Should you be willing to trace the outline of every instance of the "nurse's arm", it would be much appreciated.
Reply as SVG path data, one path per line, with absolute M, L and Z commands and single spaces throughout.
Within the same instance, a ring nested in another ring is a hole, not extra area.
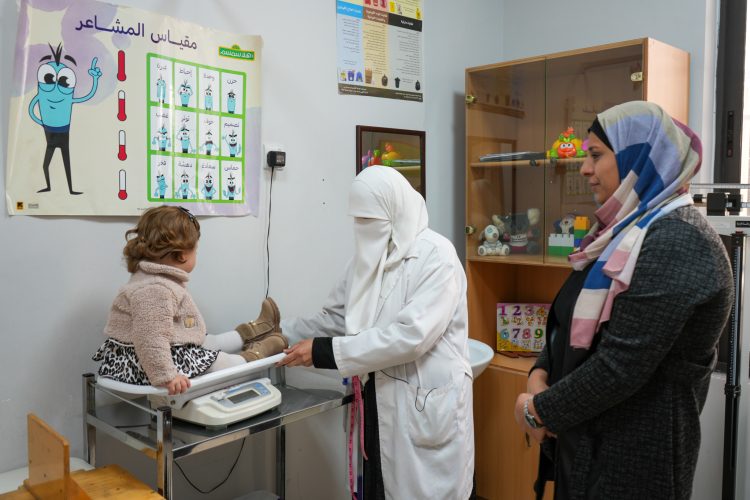
M 446 331 L 454 315 L 459 302 L 462 289 L 459 277 L 463 270 L 455 256 L 437 246 L 429 254 L 419 257 L 421 267 L 410 271 L 406 301 L 393 322 L 385 328 L 375 327 L 364 330 L 358 334 L 333 339 L 333 348 L 336 365 L 343 376 L 350 376 L 379 370 L 413 361 L 428 352 Z M 399 293 L 397 288 L 393 293 Z

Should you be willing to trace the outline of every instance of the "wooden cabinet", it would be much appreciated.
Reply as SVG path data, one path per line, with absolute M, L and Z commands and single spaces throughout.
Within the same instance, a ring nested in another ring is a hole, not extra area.
M 568 214 L 593 219 L 595 205 L 587 183 L 578 175 L 583 157 L 565 157 L 566 151 L 551 146 L 565 132 L 582 141 L 597 113 L 617 104 L 633 100 L 646 100 L 658 103 L 673 117 L 687 124 L 689 89 L 689 54 L 651 38 L 641 39 L 466 69 L 466 260 L 470 336 L 496 348 L 496 306 L 498 302 L 551 302 L 570 270 L 565 253 L 558 249 L 555 223 Z M 534 360 L 527 358 L 513 359 L 497 354 L 490 366 L 475 382 L 476 470 L 478 496 L 492 500 L 533 498 L 532 488 L 538 457 L 538 445 L 527 446 L 524 434 L 517 429 L 512 416 L 516 394 L 525 391 L 526 375 Z M 483 244 L 479 236 L 491 225 L 507 238 L 508 250 Z M 566 134 L 561 143 L 571 142 Z

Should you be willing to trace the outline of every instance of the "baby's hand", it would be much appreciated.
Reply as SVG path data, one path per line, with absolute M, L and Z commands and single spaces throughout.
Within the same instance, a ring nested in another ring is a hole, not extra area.
M 191 385 L 189 378 L 185 375 L 179 374 L 172 380 L 163 385 L 167 388 L 169 395 L 173 395 L 182 393 L 186 391 Z

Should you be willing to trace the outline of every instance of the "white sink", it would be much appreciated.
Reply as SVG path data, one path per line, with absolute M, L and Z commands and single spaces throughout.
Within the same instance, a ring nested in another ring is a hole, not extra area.
M 494 350 L 486 344 L 477 340 L 469 338 L 468 340 L 469 352 L 469 357 L 474 379 L 476 379 L 487 367 L 494 356 Z

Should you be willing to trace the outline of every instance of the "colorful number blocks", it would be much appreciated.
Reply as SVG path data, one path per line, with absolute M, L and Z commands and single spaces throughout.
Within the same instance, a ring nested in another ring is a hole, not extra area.
M 551 256 L 566 256 L 573 252 L 575 246 L 574 242 L 575 240 L 573 234 L 550 234 L 548 238 L 548 254 Z
M 576 216 L 574 224 L 574 245 L 576 248 L 580 247 L 581 241 L 590 230 L 591 228 L 591 223 L 588 217 L 584 216 Z

